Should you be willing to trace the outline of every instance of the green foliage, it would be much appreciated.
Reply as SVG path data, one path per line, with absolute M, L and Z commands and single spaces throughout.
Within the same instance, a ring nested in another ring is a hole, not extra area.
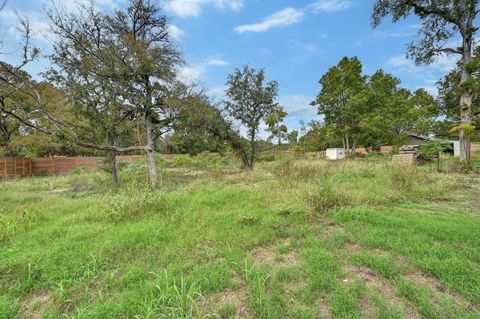
M 256 147 L 255 143 L 260 123 L 269 120 L 274 126 L 286 115 L 279 107 L 275 100 L 278 94 L 278 84 L 275 80 L 265 83 L 265 71 L 262 69 L 257 70 L 244 65 L 243 69 L 235 69 L 234 73 L 228 76 L 227 83 L 225 109 L 230 116 L 239 121 L 247 128 L 250 147 L 249 154 L 246 154 L 244 162 L 248 168 L 253 169 L 256 151 Z M 276 112 L 277 116 L 271 117 Z

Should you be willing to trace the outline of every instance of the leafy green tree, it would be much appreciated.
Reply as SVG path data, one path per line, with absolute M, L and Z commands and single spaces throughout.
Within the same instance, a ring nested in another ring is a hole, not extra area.
M 106 108 L 109 122 L 108 129 L 109 133 L 103 137 L 108 140 L 116 140 L 120 131 L 117 120 L 128 119 L 143 128 L 143 145 L 120 147 L 111 142 L 106 145 L 85 142 L 80 139 L 75 140 L 80 145 L 113 153 L 140 150 L 146 153 L 148 165 L 148 171 L 151 187 L 155 189 L 158 184 L 158 175 L 155 157 L 155 140 L 163 126 L 171 124 L 172 109 L 166 102 L 176 89 L 176 70 L 182 59 L 175 46 L 170 42 L 168 34 L 168 24 L 166 18 L 160 11 L 159 6 L 150 0 L 130 0 L 126 8 L 111 14 L 96 12 L 93 6 L 82 8 L 78 14 L 70 15 L 55 9 L 49 12 L 49 17 L 57 34 L 61 39 L 56 45 L 58 53 L 55 57 L 65 73 L 71 68 L 76 69 L 71 64 L 76 62 L 73 57 L 63 65 L 64 56 L 70 52 L 69 44 L 75 45 L 75 50 L 83 53 L 79 57 L 82 68 L 77 68 L 79 75 L 83 76 L 79 95 L 83 96 L 88 95 L 89 89 L 96 88 L 93 94 L 98 97 L 99 101 L 92 101 L 89 96 L 87 101 L 78 101 L 81 103 L 94 104 L 92 110 Z M 103 122 L 99 117 L 94 121 Z M 75 81 L 69 81 L 74 87 Z M 116 132 L 111 130 L 115 126 Z
M 443 117 L 443 120 L 438 122 L 436 132 L 441 136 L 448 138 L 453 138 L 450 129 L 453 127 L 458 125 L 461 121 L 458 109 L 462 95 L 461 82 L 461 64 L 459 63 L 451 72 L 438 82 L 438 89 L 439 93 L 438 98 L 438 108 L 440 113 Z M 472 83 L 475 87 L 472 103 L 472 124 L 477 130 L 472 134 L 471 139 L 480 140 L 480 95 L 478 94 L 480 86 L 480 74 L 479 70 L 475 70 L 472 74 Z M 473 58 L 476 63 L 480 62 L 479 50 L 477 49 Z
M 472 57 L 476 34 L 478 30 L 476 23 L 479 10 L 477 0 L 457 0 L 453 1 L 437 0 L 375 0 L 372 16 L 372 23 L 374 27 L 378 26 L 385 17 L 390 16 L 394 22 L 413 14 L 419 17 L 422 21 L 422 25 L 419 31 L 419 40 L 411 43 L 407 49 L 407 55 L 419 64 L 431 64 L 440 56 L 447 54 L 455 54 L 461 56 L 460 71 L 460 82 L 461 94 L 459 106 L 460 121 L 461 125 L 471 124 L 473 120 L 472 105 L 477 89 L 472 78 L 474 72 L 479 69 L 479 64 Z M 463 129 L 459 129 L 460 146 L 460 159 L 467 162 L 470 157 L 470 142 Z M 459 47 L 453 44 L 455 37 L 460 37 L 462 42 Z
M 293 130 L 287 135 L 287 139 L 290 145 L 293 146 L 297 146 L 298 143 L 299 133 L 297 130 Z
M 436 158 L 437 168 L 437 172 L 441 172 L 441 168 L 440 163 L 441 153 L 451 149 L 451 143 L 447 141 L 439 140 L 432 140 L 427 143 L 422 145 L 419 150 L 419 154 L 425 157 L 430 158 Z
M 359 97 L 359 93 L 363 91 L 365 87 L 366 77 L 362 75 L 362 65 L 358 58 L 354 57 L 352 58 L 344 57 L 337 65 L 329 69 L 327 73 L 320 79 L 321 90 L 315 101 L 310 104 L 314 105 L 318 105 L 318 113 L 324 115 L 325 124 L 329 126 L 341 134 L 343 147 L 348 151 L 355 148 L 355 145 L 358 139 L 358 122 L 359 116 L 358 111 Z
M 279 106 L 274 110 L 267 116 L 265 121 L 267 125 L 267 131 L 271 132 L 270 138 L 272 139 L 276 138 L 278 142 L 278 146 L 281 146 L 281 140 L 287 136 L 288 128 L 283 122 L 283 121 L 287 114 L 282 107 Z
M 417 90 L 412 94 L 409 90 L 399 87 L 400 83 L 399 79 L 383 72 L 379 70 L 369 77 L 364 91 L 361 93 L 364 97 L 364 102 L 359 107 L 359 119 L 360 136 L 361 143 L 367 146 L 377 147 L 383 144 L 401 145 L 408 134 L 428 135 L 432 130 L 432 125 L 437 115 L 436 104 L 434 99 L 429 93 L 422 89 Z
M 258 70 L 245 65 L 242 69 L 235 69 L 234 73 L 229 75 L 226 83 L 227 87 L 226 94 L 227 99 L 224 101 L 225 109 L 230 116 L 244 125 L 247 129 L 247 133 L 250 146 L 250 152 L 246 159 L 246 168 L 253 170 L 256 153 L 256 143 L 259 127 L 261 122 L 266 120 L 268 116 L 278 108 L 278 104 L 275 100 L 278 93 L 278 83 L 275 81 L 265 82 L 265 72 L 262 68 Z

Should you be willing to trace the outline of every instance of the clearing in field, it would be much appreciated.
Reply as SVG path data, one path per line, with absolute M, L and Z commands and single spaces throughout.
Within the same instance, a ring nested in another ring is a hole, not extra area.
M 143 177 L 145 162 L 138 162 L 122 167 L 123 187 L 105 187 L 109 176 L 98 172 L 78 172 L 65 176 L 10 181 L 0 184 L 0 292 L 0 317 L 7 318 L 281 318 L 480 318 L 480 190 L 478 176 L 436 173 L 425 167 L 393 166 L 381 160 L 333 162 L 283 160 L 272 163 L 264 163 L 254 172 L 239 171 L 229 163 L 195 162 L 184 163 L 163 161 L 162 190 L 149 193 Z

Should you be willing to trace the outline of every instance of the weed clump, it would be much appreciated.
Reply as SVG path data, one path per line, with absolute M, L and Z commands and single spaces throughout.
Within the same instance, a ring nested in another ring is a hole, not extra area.
M 325 214 L 331 211 L 339 209 L 348 206 L 350 201 L 346 193 L 342 191 L 337 189 L 336 184 L 331 178 L 325 177 L 315 181 L 311 187 L 307 190 L 306 200 L 312 212 L 316 214 Z
M 113 196 L 109 197 L 108 205 L 107 217 L 115 222 L 120 222 L 148 215 L 148 214 L 156 212 L 164 212 L 168 210 L 168 202 L 165 193 L 158 191 L 150 191 L 142 189 L 138 189 L 133 186 L 131 186 L 124 190 L 120 191 L 119 193 Z

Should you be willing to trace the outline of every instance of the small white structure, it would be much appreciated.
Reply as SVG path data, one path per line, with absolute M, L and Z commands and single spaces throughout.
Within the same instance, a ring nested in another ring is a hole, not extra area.
M 326 155 L 327 159 L 332 160 L 346 159 L 346 153 L 345 149 L 341 148 L 330 148 L 326 150 Z
M 453 145 L 453 149 L 454 157 L 460 157 L 460 141 L 451 141 Z

